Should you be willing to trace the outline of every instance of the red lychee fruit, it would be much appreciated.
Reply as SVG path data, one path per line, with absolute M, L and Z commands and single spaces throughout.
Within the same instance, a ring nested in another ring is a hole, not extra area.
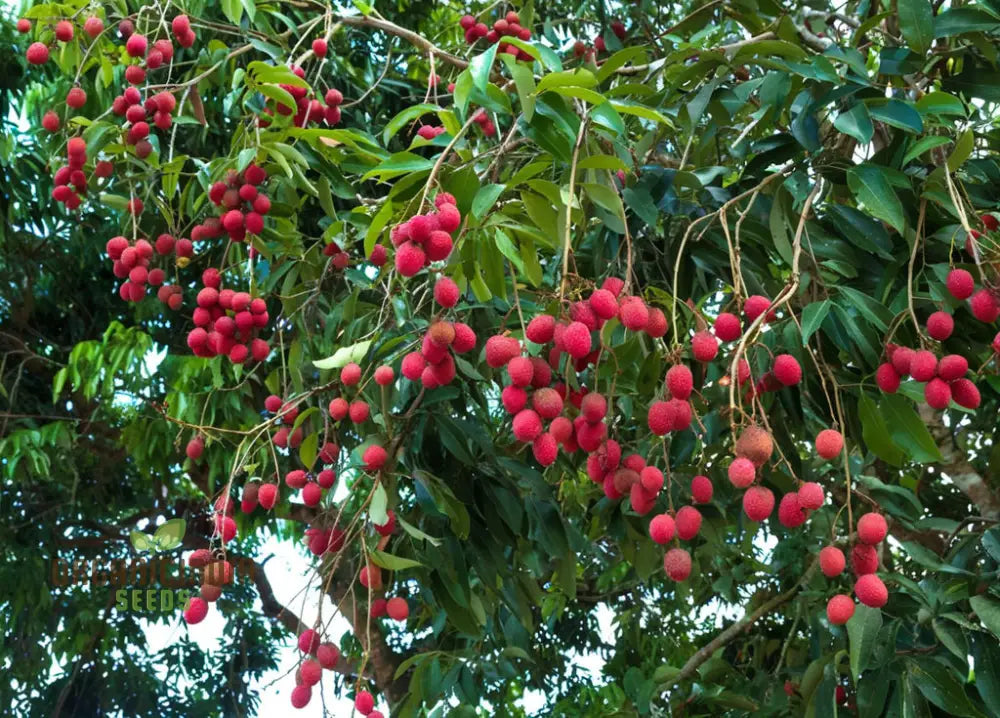
M 493 368 L 499 368 L 504 366 L 514 357 L 520 354 L 521 350 L 520 343 L 512 337 L 496 335 L 489 338 L 486 342 L 485 353 L 487 364 Z
M 343 367 L 340 374 L 340 381 L 346 386 L 354 386 L 360 381 L 362 374 L 361 368 L 357 363 L 351 362 Z
M 970 308 L 976 319 L 986 323 L 994 323 L 1000 315 L 1000 306 L 990 291 L 986 289 L 982 289 L 973 294 L 970 300 Z
M 859 540 L 868 545 L 875 545 L 881 542 L 887 536 L 888 529 L 886 520 L 881 514 L 870 512 L 861 516 L 857 522 L 857 533 Z
M 507 412 L 511 414 L 516 414 L 522 410 L 526 405 L 527 401 L 527 393 L 523 388 L 512 385 L 508 385 L 502 390 L 501 397 L 502 404 Z
M 401 366 L 401 372 L 404 377 L 412 381 L 418 381 L 426 365 L 425 360 L 420 352 L 411 352 L 404 356 Z M 331 417 L 333 415 L 331 410 Z
M 339 397 L 332 399 L 328 407 L 328 413 L 335 421 L 339 421 L 343 419 L 348 415 L 349 409 L 349 405 L 345 398 Z
M 792 356 L 788 354 L 783 354 L 776 357 L 774 361 L 773 374 L 783 386 L 793 386 L 799 383 L 802 377 L 802 369 L 797 360 Z
M 584 357 L 591 352 L 592 344 L 590 330 L 581 322 L 574 321 L 567 326 L 562 336 L 562 342 L 565 349 L 573 358 L 579 359 Z
M 627 297 L 621 302 L 618 313 L 619 318 L 623 326 L 632 331 L 641 331 L 645 329 L 649 320 L 649 311 L 644 301 L 638 297 Z
M 440 277 L 435 283 L 433 292 L 435 299 L 439 305 L 445 308 L 449 308 L 453 307 L 457 304 L 459 297 L 459 289 L 457 284 L 449 277 Z
M 426 256 L 424 251 L 417 243 L 410 241 L 405 241 L 397 249 L 395 256 L 395 265 L 398 272 L 405 277 L 409 277 L 413 276 L 423 268 L 425 264 Z
M 664 313 L 661 309 L 652 306 L 649 310 L 649 317 L 645 329 L 647 335 L 653 338 L 660 338 L 664 336 L 669 328 L 667 319 Z
M 735 445 L 735 452 L 738 456 L 747 458 L 757 467 L 763 466 L 770 459 L 773 452 L 773 441 L 769 433 L 761 427 L 754 425 L 744 429 Z
M 463 354 L 475 348 L 476 342 L 476 336 L 474 331 L 467 324 L 460 322 L 456 322 L 452 324 L 455 332 L 455 337 L 451 345 L 452 350 L 458 354 Z
M 935 376 L 937 369 L 937 357 L 931 352 L 927 350 L 922 350 L 914 353 L 910 362 L 909 369 L 909 373 L 912 378 L 920 382 L 926 382 L 930 380 Z
M 895 394 L 899 388 L 901 381 L 900 376 L 891 363 L 883 363 L 878 368 L 875 376 L 877 385 L 883 393 Z
M 525 336 L 531 341 L 538 344 L 545 344 L 552 340 L 556 322 L 553 316 L 546 314 L 542 314 L 533 318 L 526 327 Z
M 664 477 L 662 472 L 657 468 L 653 466 L 645 466 L 640 469 L 640 481 L 645 491 L 655 496 L 662 489 L 664 482 Z
M 748 459 L 744 457 L 735 458 L 728 468 L 728 476 L 731 483 L 738 488 L 745 488 L 751 485 L 755 479 L 756 471 L 754 464 Z
M 708 477 L 701 475 L 693 477 L 691 484 L 691 492 L 694 502 L 698 504 L 705 504 L 711 502 L 713 495 L 713 486 L 711 481 Z
M 394 379 L 394 372 L 391 366 L 381 365 L 374 371 L 374 378 L 376 383 L 381 386 L 386 386 L 392 383 Z
M 310 659 L 305 659 L 299 667 L 299 675 L 302 685 L 312 686 L 319 682 L 322 674 L 322 667 L 316 660 Z
M 888 591 L 883 581 L 875 573 L 871 573 L 860 576 L 855 583 L 854 592 L 860 602 L 865 605 L 872 608 L 880 608 L 885 605 L 888 599 Z
M 260 506 L 266 510 L 270 510 L 275 504 L 278 492 L 277 489 L 277 485 L 268 483 L 269 484 L 262 484 L 258 491 L 258 499 Z
M 290 699 L 293 708 L 300 709 L 308 705 L 311 700 L 311 695 L 312 691 L 311 686 L 304 684 L 298 684 L 291 690 Z
M 850 596 L 843 594 L 839 594 L 832 597 L 827 604 L 827 616 L 830 623 L 834 625 L 843 625 L 847 623 L 853 615 L 855 611 L 855 605 Z
M 750 520 L 758 522 L 765 520 L 773 511 L 775 503 L 775 498 L 773 492 L 768 488 L 761 486 L 752 486 L 744 493 L 742 502 L 745 513 Z
M 677 582 L 681 582 L 685 580 L 690 576 L 691 570 L 691 557 L 687 550 L 680 548 L 674 548 L 667 552 L 664 558 L 664 569 L 667 575 L 673 580 Z
M 745 300 L 744 307 L 744 312 L 749 322 L 753 322 L 770 307 L 771 302 L 768 298 L 761 295 L 752 295 Z M 768 314 L 764 321 L 772 321 L 776 316 L 776 312 L 772 309 Z
M 832 429 L 825 429 L 818 434 L 815 441 L 816 450 L 818 455 L 822 458 L 828 460 L 832 459 L 839 455 L 843 448 L 844 442 L 843 437 L 840 432 Z
M 532 406 L 542 419 L 549 420 L 554 419 L 562 413 L 563 407 L 563 401 L 558 391 L 551 388 L 545 387 L 536 390 L 532 396 Z
M 201 458 L 204 448 L 204 439 L 200 436 L 196 436 L 187 443 L 185 452 L 186 452 L 187 457 L 193 461 L 196 461 Z
M 951 400 L 951 389 L 949 385 L 940 378 L 935 377 L 928 382 L 924 388 L 924 395 L 926 403 L 932 408 L 940 410 L 947 408 Z
M 49 50 L 47 46 L 40 42 L 34 42 L 26 49 L 26 58 L 29 63 L 37 65 L 45 64 L 49 58 Z
M 307 482 L 307 473 L 303 470 L 292 470 L 287 473 L 285 477 L 285 482 L 288 487 L 294 489 L 299 489 L 305 486 Z
M 839 575 L 844 571 L 846 564 L 846 560 L 842 551 L 838 548 L 834 546 L 827 546 L 822 548 L 819 554 L 819 561 L 821 570 L 826 577 L 831 578 Z
M 360 400 L 351 403 L 349 409 L 349 417 L 353 423 L 362 423 L 368 419 L 370 412 L 369 405 L 365 402 Z
M 890 344 L 890 349 L 887 350 L 888 357 L 894 369 L 901 377 L 909 375 L 911 371 L 911 365 L 916 353 L 912 348 L 900 346 L 894 347 Z
M 694 334 L 691 339 L 692 354 L 697 361 L 704 363 L 710 362 L 717 356 L 719 343 L 717 338 L 708 331 L 704 330 Z
M 558 445 L 555 439 L 550 433 L 544 432 L 534 439 L 532 443 L 532 451 L 536 461 L 543 466 L 548 466 L 555 462 L 558 452 Z
M 742 332 L 741 322 L 737 316 L 731 313 L 724 312 L 719 314 L 714 323 L 714 331 L 717 338 L 724 342 L 735 341 L 741 336 Z
M 946 280 L 946 286 L 949 292 L 955 299 L 962 300 L 969 299 L 975 290 L 975 283 L 972 274 L 963 269 L 953 269 L 948 274 Z
M 878 566 L 878 557 L 876 549 L 872 546 L 865 544 L 856 544 L 852 549 L 850 557 L 852 569 L 856 575 L 863 575 L 876 572 Z
M 675 523 L 673 518 L 669 515 L 665 513 L 653 517 L 649 525 L 649 534 L 651 539 L 658 544 L 664 545 L 670 542 L 673 538 L 675 534 Z
M 695 537 L 698 533 L 700 529 L 702 521 L 702 516 L 698 510 L 692 506 L 684 506 L 677 512 L 675 520 L 678 538 L 686 541 Z
M 302 496 L 304 504 L 308 506 L 315 506 L 319 504 L 322 498 L 322 489 L 317 483 L 308 483 L 303 489 Z
M 963 356 L 953 354 L 942 357 L 937 367 L 937 376 L 947 382 L 951 382 L 962 377 L 967 373 L 969 368 L 967 360 Z
M 524 409 L 515 415 L 512 422 L 512 428 L 515 438 L 522 442 L 526 443 L 531 442 L 541 434 L 542 430 L 542 420 L 536 412 L 530 409 Z
M 817 482 L 805 482 L 799 488 L 798 493 L 799 503 L 804 509 L 813 510 L 820 508 L 823 504 L 825 499 L 825 494 L 822 487 Z
M 338 662 L 340 655 L 340 651 L 334 644 L 328 643 L 324 643 L 318 646 L 316 653 L 317 662 L 325 669 L 332 670 Z
M 778 515 L 780 523 L 787 528 L 794 528 L 799 526 L 807 520 L 808 516 L 807 512 L 801 505 L 797 492 L 792 492 L 784 495 L 779 505 Z
M 954 321 L 951 315 L 943 311 L 938 311 L 931 314 L 927 321 L 926 328 L 930 337 L 938 341 L 944 341 L 950 337 L 954 328 Z
M 193 597 L 188 600 L 188 603 L 183 613 L 183 617 L 187 624 L 192 625 L 198 624 L 207 616 L 208 608 L 208 604 L 202 597 Z
M 367 447 L 363 453 L 362 460 L 366 471 L 373 473 L 381 469 L 384 465 L 388 457 L 387 452 L 383 447 L 377 444 L 372 444 Z
M 952 399 L 959 405 L 968 409 L 974 409 L 978 408 L 981 402 L 981 396 L 979 390 L 970 379 L 960 378 L 953 381 L 950 385 Z
M 374 708 L 374 699 L 371 693 L 367 691 L 359 691 L 355 698 L 354 705 L 355 709 L 364 716 L 368 716 Z
M 401 622 L 406 621 L 409 615 L 409 606 L 405 599 L 400 597 L 395 597 L 388 600 L 386 607 L 387 615 L 393 620 Z
M 686 365 L 680 364 L 672 366 L 667 372 L 666 377 L 666 385 L 672 397 L 676 399 L 687 400 L 690 396 L 693 390 L 693 376 L 690 370 Z
M 600 393 L 594 392 L 590 392 L 584 396 L 581 402 L 581 413 L 588 422 L 595 423 L 602 420 L 607 415 L 607 401 Z

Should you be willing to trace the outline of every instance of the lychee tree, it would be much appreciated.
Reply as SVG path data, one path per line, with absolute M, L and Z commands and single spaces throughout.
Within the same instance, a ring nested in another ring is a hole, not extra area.
M 301 662 L 273 686 L 295 708 L 352 704 L 359 715 L 525 715 L 521 698 L 541 694 L 551 715 L 1000 715 L 1000 490 L 995 477 L 1000 300 L 1000 167 L 995 158 L 1000 7 L 996 2 L 695 3 L 334 6 L 321 2 L 86 2 L 30 3 L 4 24 L 3 270 L 0 465 L 4 478 L 4 698 L 19 714 L 240 715 L 254 712 L 280 645 L 294 645 Z M 131 558 L 130 531 L 178 517 L 188 522 L 181 547 L 195 591 L 181 611 L 156 617 L 184 637 L 160 653 L 144 654 L 143 624 L 88 585 L 52 586 L 52 558 Z M 294 604 L 282 605 L 268 579 L 265 542 L 293 542 L 311 571 Z M 204 653 L 189 639 L 213 611 L 227 621 L 222 650 Z M 579 664 L 588 653 L 603 659 L 599 677 Z

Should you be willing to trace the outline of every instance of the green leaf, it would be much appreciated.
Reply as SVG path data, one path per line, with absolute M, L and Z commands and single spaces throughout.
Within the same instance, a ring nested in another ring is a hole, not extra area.
M 470 63 L 468 68 L 472 80 L 473 86 L 486 94 L 493 64 L 498 50 L 499 44 L 494 44 L 489 49 L 473 58 Z
M 840 286 L 839 292 L 848 302 L 858 309 L 860 315 L 870 324 L 886 332 L 893 318 L 891 311 L 887 309 L 885 305 L 860 291 L 849 286 Z
M 869 111 L 872 117 L 885 123 L 917 134 L 923 132 L 923 121 L 921 115 L 910 103 L 895 99 L 890 99 L 887 104 L 870 107 Z
M 388 522 L 387 505 L 388 498 L 383 485 L 380 481 L 376 486 L 369 507 L 369 517 L 373 524 L 378 525 L 383 525 Z
M 602 169 L 615 171 L 620 170 L 627 171 L 628 167 L 621 159 L 616 156 L 610 155 L 594 155 L 581 159 L 578 164 L 578 169 Z
M 138 552 L 148 551 L 156 547 L 156 544 L 153 537 L 138 531 L 134 530 L 130 532 L 130 539 L 133 546 Z
M 161 550 L 168 550 L 177 547 L 182 543 L 186 528 L 186 521 L 182 518 L 177 518 L 166 521 L 155 530 L 154 537 L 158 545 Z
M 660 123 L 672 128 L 674 127 L 674 123 L 660 112 L 641 105 L 616 101 L 612 101 L 608 104 L 620 113 L 629 114 L 645 119 Z
M 924 114 L 951 115 L 966 116 L 966 108 L 960 99 L 948 93 L 940 91 L 934 91 L 928 93 L 916 101 L 916 108 Z
M 961 166 L 971 155 L 974 148 L 975 137 L 972 129 L 968 129 L 958 138 L 952 151 L 947 160 L 947 167 L 949 171 L 954 172 L 958 170 Z
M 597 85 L 597 80 L 593 74 L 589 70 L 583 69 L 578 70 L 557 72 L 550 73 L 542 77 L 537 86 L 535 94 L 539 95 L 554 87 L 575 86 L 573 87 L 591 88 Z
M 397 556 L 377 550 L 373 550 L 369 554 L 373 562 L 380 567 L 395 571 L 424 566 L 418 561 L 407 558 Z
M 806 346 L 811 336 L 817 331 L 828 314 L 832 305 L 831 300 L 827 299 L 819 302 L 815 302 L 811 303 L 804 308 L 801 315 L 802 331 L 802 346 Z
M 442 542 L 441 539 L 435 538 L 427 534 L 406 521 L 400 517 L 397 516 L 397 523 L 403 528 L 405 532 L 409 534 L 417 540 L 426 541 L 430 543 L 434 546 L 440 546 Z
M 224 14 L 234 26 L 240 26 L 240 21 L 242 14 L 243 8 L 241 0 L 222 0 L 221 5 Z
M 488 184 L 483 186 L 478 190 L 472 203 L 471 212 L 476 219 L 482 219 L 484 213 L 493 206 L 506 187 L 504 184 Z
M 847 173 L 848 186 L 858 201 L 872 214 L 888 223 L 902 234 L 905 227 L 905 217 L 901 202 L 890 184 L 885 169 L 877 165 L 865 163 L 851 168 Z
M 383 133 L 383 143 L 388 147 L 389 142 L 403 127 L 425 114 L 436 113 L 442 109 L 436 104 L 423 103 L 406 108 L 400 112 L 387 123 Z
M 431 160 L 409 152 L 400 152 L 392 155 L 363 176 L 362 181 L 377 177 L 383 180 L 404 174 L 413 173 L 425 170 L 430 170 L 434 164 Z
M 984 702 L 992 711 L 993 716 L 1000 716 L 1000 644 L 992 637 L 976 633 L 973 637 L 972 653 L 975 664 L 975 685 Z
M 511 74 L 514 80 L 525 121 L 530 122 L 534 112 L 536 99 L 534 95 L 536 88 L 532 71 L 523 63 L 518 62 L 515 58 L 504 52 L 501 57 Z
M 909 47 L 915 52 L 922 55 L 929 49 L 934 38 L 933 17 L 932 4 L 927 0 L 897 0 L 900 30 Z
M 313 361 L 313 365 L 319 369 L 328 369 L 341 368 L 349 363 L 361 361 L 367 353 L 369 348 L 372 344 L 372 340 L 366 340 L 348 346 L 339 348 L 333 355 L 325 359 Z
M 880 407 L 893 441 L 905 451 L 911 460 L 921 463 L 930 463 L 943 461 L 943 457 L 925 425 L 907 399 L 896 395 L 886 395 L 881 398 Z
M 934 19 L 934 37 L 952 37 L 966 33 L 975 32 L 992 32 L 1000 28 L 1000 22 L 997 18 L 982 10 L 971 7 L 952 7 L 938 14 Z
M 913 146 L 908 150 L 904 156 L 903 163 L 905 165 L 932 149 L 947 144 L 951 142 L 950 138 L 941 136 L 928 136 L 922 138 L 913 144 Z
M 393 213 L 393 205 L 391 200 L 386 198 L 379 210 L 373 218 L 366 232 L 364 245 L 365 257 L 369 257 L 379 237 L 391 218 Z
M 629 63 L 643 64 L 646 56 L 646 49 L 641 46 L 636 46 L 623 49 L 615 53 L 601 64 L 597 72 L 596 78 L 598 83 L 602 83 L 606 79 L 612 75 L 618 69 Z
M 834 126 L 842 132 L 852 137 L 862 144 L 870 142 L 874 134 L 874 127 L 867 107 L 863 103 L 858 102 L 846 112 L 841 112 L 834 122 Z
M 980 595 L 970 598 L 970 603 L 974 611 L 985 627 L 989 629 L 996 637 L 1000 638 L 1000 601 L 997 601 L 985 595 Z
M 311 433 L 303 440 L 298 449 L 299 458 L 303 465 L 310 468 L 314 465 L 318 451 L 319 433 Z
M 849 643 L 849 654 L 852 678 L 855 683 L 867 666 L 883 623 L 881 610 L 860 604 L 847 624 Z
M 962 716 L 970 718 L 985 718 L 984 714 L 975 707 L 965 692 L 964 688 L 953 672 L 943 665 L 930 659 L 919 660 L 911 659 L 908 663 L 913 682 L 926 699 L 953 716 Z

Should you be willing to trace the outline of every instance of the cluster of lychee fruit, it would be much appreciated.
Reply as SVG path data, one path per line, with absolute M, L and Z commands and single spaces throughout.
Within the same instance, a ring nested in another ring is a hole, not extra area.
M 219 237 L 226 233 L 233 242 L 243 242 L 248 234 L 259 235 L 264 229 L 264 217 L 271 211 L 271 202 L 268 196 L 260 191 L 259 187 L 267 178 L 267 171 L 255 164 L 250 164 L 241 173 L 230 169 L 226 174 L 226 180 L 212 183 L 208 195 L 209 199 L 219 210 L 221 214 L 216 217 L 210 217 L 192 228 L 191 237 L 194 241 Z
M 273 117 L 275 112 L 284 116 L 290 115 L 295 112 L 292 122 L 297 127 L 302 128 L 310 124 L 316 125 L 324 121 L 329 126 L 336 126 L 341 120 L 341 105 L 344 99 L 341 91 L 334 88 L 328 89 L 321 100 L 316 97 L 309 98 L 310 88 L 281 82 L 279 87 L 289 93 L 295 102 L 295 107 L 288 106 L 281 102 L 274 101 L 273 110 L 270 104 L 263 109 L 264 115 Z M 305 79 L 305 69 L 294 65 L 290 70 L 300 79 Z M 269 127 L 272 121 L 267 117 L 258 117 L 258 124 L 262 127 Z
M 143 159 L 151 153 L 153 148 L 148 138 L 151 132 L 150 122 L 160 130 L 168 130 L 172 124 L 172 115 L 177 105 L 176 97 L 169 92 L 161 92 L 148 98 L 144 103 L 138 89 L 129 87 L 113 100 L 112 109 L 114 114 L 124 117 L 129 126 L 125 134 L 125 143 L 134 147 L 137 158 Z
M 190 598 L 183 612 L 183 619 L 190 625 L 198 624 L 207 616 L 209 604 L 214 602 L 220 597 L 223 587 L 231 583 L 233 579 L 233 567 L 231 563 L 223 559 L 217 559 L 210 549 L 197 549 L 188 557 L 188 565 L 193 568 L 202 570 L 202 582 L 199 595 Z M 225 510 L 232 514 L 232 505 L 226 505 Z M 216 504 L 217 509 L 222 507 L 222 500 Z M 235 534 L 235 523 L 232 530 Z
M 251 358 L 255 361 L 264 361 L 270 352 L 270 346 L 266 341 L 256 336 L 258 331 L 267 326 L 269 319 L 266 302 L 261 297 L 253 298 L 249 293 L 221 288 L 222 278 L 217 269 L 209 268 L 202 273 L 203 288 L 197 294 L 197 305 L 192 316 L 195 327 L 187 335 L 187 344 L 196 356 L 208 358 L 224 354 L 234 363 L 240 364 Z
M 123 236 L 115 236 L 106 243 L 107 256 L 113 261 L 113 272 L 116 277 L 125 280 L 119 288 L 119 294 L 122 299 L 129 302 L 138 302 L 145 297 L 147 284 L 156 287 L 163 285 L 166 277 L 164 268 L 149 268 L 154 254 L 154 245 L 143 238 L 132 241 Z M 173 309 L 179 308 L 182 298 L 179 287 L 174 287 L 161 295 L 157 292 L 161 300 Z M 162 255 L 167 254 L 174 249 L 174 244 L 168 249 L 158 239 L 155 250 Z
M 52 193 L 53 199 L 61 203 L 69 210 L 74 210 L 79 207 L 88 188 L 88 180 L 83 168 L 87 161 L 87 151 L 86 142 L 80 137 L 71 137 L 67 143 L 67 164 L 61 167 L 54 173 L 53 178 L 54 185 Z M 111 174 L 112 166 L 110 162 L 97 162 L 92 175 L 103 178 Z
M 894 393 L 899 389 L 902 378 L 908 376 L 916 381 L 924 384 L 924 399 L 929 406 L 938 410 L 947 408 L 953 399 L 960 406 L 970 409 L 977 409 L 981 400 L 980 392 L 974 383 L 966 377 L 969 367 L 967 359 L 961 355 L 951 354 L 938 358 L 936 354 L 928 349 L 915 350 L 908 347 L 890 344 L 886 348 L 887 361 L 880 365 L 876 372 L 876 382 L 884 393 Z
M 852 568 L 857 578 L 854 585 L 854 594 L 861 603 L 872 608 L 881 608 L 888 600 L 888 591 L 883 581 L 876 574 L 878 567 L 877 545 L 885 539 L 888 531 L 887 522 L 881 514 L 871 512 L 863 515 L 858 519 L 856 527 L 858 541 L 851 550 L 850 558 Z M 827 617 L 832 625 L 842 625 L 848 622 L 855 612 L 855 602 L 849 595 L 841 593 L 833 596 L 827 603 Z M 833 545 L 824 547 L 819 553 L 820 570 L 829 578 L 835 578 L 843 573 L 846 566 L 845 556 L 839 548 Z
M 603 36 L 599 35 L 591 46 L 581 40 L 575 41 L 572 48 L 573 57 L 580 58 L 592 59 L 596 54 L 603 53 L 607 51 L 606 43 Z M 619 20 L 615 20 L 610 23 L 610 28 L 620 42 L 624 42 L 627 36 L 627 31 L 623 23 Z
M 155 70 L 170 62 L 175 54 L 172 42 L 166 38 L 155 40 L 151 46 L 147 37 L 135 32 L 134 24 L 129 20 L 123 20 L 118 27 L 119 33 L 125 40 L 125 49 L 129 57 L 140 62 L 126 66 L 125 79 L 130 85 L 139 85 L 146 81 L 147 70 Z M 191 47 L 196 39 L 188 17 L 184 15 L 178 15 L 172 19 L 172 28 L 175 38 L 182 47 Z
M 519 14 L 514 11 L 508 11 L 505 16 L 495 21 L 491 30 L 485 23 L 477 21 L 475 17 L 467 14 L 460 19 L 459 23 L 464 32 L 465 41 L 471 45 L 476 43 L 479 39 L 484 39 L 490 44 L 499 44 L 497 51 L 501 53 L 506 53 L 519 60 L 529 61 L 533 59 L 530 54 L 510 43 L 504 41 L 504 38 L 515 38 L 522 41 L 529 41 L 532 35 L 530 28 L 521 27 Z
M 320 682 L 323 670 L 333 670 L 340 659 L 340 652 L 337 646 L 330 642 L 323 642 L 320 634 L 315 629 L 307 629 L 298 636 L 298 648 L 304 656 L 295 674 L 296 686 L 291 693 L 291 703 L 294 708 L 304 708 L 311 700 L 313 687 Z
M 475 332 L 465 322 L 452 322 L 440 317 L 430 324 L 421 341 L 421 349 L 405 354 L 401 366 L 401 376 L 411 381 L 420 382 L 427 390 L 450 384 L 456 376 L 456 366 L 453 355 L 468 353 L 475 348 L 477 340 Z M 434 298 L 442 308 L 451 308 L 457 304 L 460 294 L 457 284 L 448 277 L 440 277 L 434 284 Z M 381 385 L 392 383 L 394 375 L 390 367 L 379 367 L 375 374 L 375 381 Z
M 472 117 L 472 120 L 479 125 L 481 130 L 486 137 L 491 137 L 497 134 L 496 126 L 493 121 L 485 110 L 480 108 L 476 111 Z
M 390 233 L 391 241 L 396 248 L 395 259 L 395 267 L 402 276 L 411 277 L 434 262 L 447 260 L 453 248 L 452 234 L 461 226 L 462 218 L 453 195 L 442 192 L 435 197 L 435 210 L 426 214 L 416 214 L 406 221 L 393 227 Z

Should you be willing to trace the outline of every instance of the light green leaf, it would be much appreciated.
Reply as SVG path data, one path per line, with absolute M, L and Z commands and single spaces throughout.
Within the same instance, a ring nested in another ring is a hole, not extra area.
M 951 143 L 950 138 L 941 136 L 928 136 L 922 138 L 913 144 L 904 156 L 903 165 L 907 164 L 921 155 L 934 148 Z
M 949 171 L 954 172 L 958 170 L 961 166 L 971 155 L 974 148 L 974 143 L 975 139 L 972 129 L 968 129 L 958 138 L 952 151 L 947 160 L 947 166 Z
M 929 49 L 934 38 L 933 17 L 933 11 L 931 3 L 927 0 L 897 0 L 900 30 L 909 47 L 915 52 L 922 55 Z
M 418 567 L 423 567 L 423 564 L 418 561 L 393 555 L 379 550 L 375 550 L 368 553 L 374 563 L 380 567 L 395 571 Z
M 801 315 L 802 331 L 802 345 L 806 346 L 810 338 L 819 328 L 831 309 L 832 303 L 829 299 L 811 303 L 804 308 Z
M 168 550 L 177 547 L 182 543 L 186 528 L 186 521 L 181 518 L 175 518 L 167 521 L 156 529 L 154 534 L 154 538 L 161 550 Z
M 373 524 L 378 525 L 383 525 L 387 523 L 389 519 L 387 512 L 388 497 L 383 485 L 380 481 L 376 486 L 369 507 L 369 516 Z
M 387 123 L 383 133 L 383 143 L 388 147 L 389 142 L 403 127 L 425 114 L 436 113 L 442 109 L 436 104 L 423 103 L 406 108 L 400 112 Z
M 435 546 L 440 546 L 442 542 L 441 539 L 435 538 L 427 534 L 406 521 L 400 517 L 397 516 L 397 523 L 403 528 L 405 532 L 409 534 L 416 539 L 428 542 Z
M 855 683 L 867 666 L 883 623 L 881 609 L 873 608 L 860 604 L 847 624 L 850 651 L 849 655 L 852 677 Z
M 871 141 L 874 133 L 874 127 L 867 108 L 863 103 L 858 102 L 846 112 L 841 112 L 834 122 L 834 126 L 842 132 L 852 137 L 862 144 L 866 144 Z
M 537 84 L 536 95 L 539 95 L 550 89 L 555 87 L 570 86 L 586 88 L 591 88 L 597 85 L 596 77 L 589 70 L 583 69 L 579 69 L 574 71 L 563 71 L 550 73 L 542 77 Z
M 471 210 L 472 215 L 477 219 L 481 219 L 486 211 L 490 209 L 505 189 L 505 185 L 501 184 L 488 184 L 481 187 L 477 192 L 473 200 Z
M 489 49 L 473 58 L 468 67 L 474 87 L 485 93 L 487 89 L 492 68 L 497 52 L 499 45 L 494 43 Z
M 328 369 L 341 368 L 352 362 L 358 362 L 363 359 L 372 343 L 372 340 L 366 340 L 348 346 L 339 348 L 333 355 L 325 359 L 313 361 L 313 365 L 317 368 L 322 369 Z
M 134 530 L 130 532 L 130 539 L 133 546 L 138 552 L 148 551 L 156 547 L 156 543 L 152 537 L 144 533 Z

